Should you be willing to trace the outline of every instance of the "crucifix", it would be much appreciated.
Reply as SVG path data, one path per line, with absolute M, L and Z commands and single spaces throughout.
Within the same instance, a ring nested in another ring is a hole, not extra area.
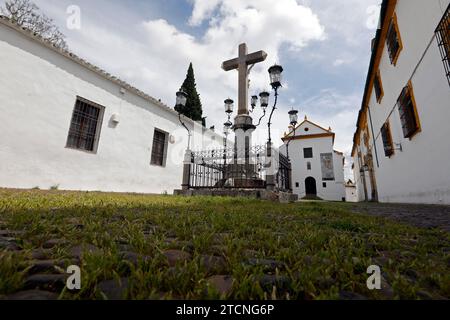
M 263 51 L 259 51 L 254 53 L 248 54 L 247 44 L 245 43 L 239 45 L 239 54 L 238 58 L 237 58 L 223 62 L 222 69 L 226 71 L 236 70 L 237 68 L 239 74 L 238 99 L 238 115 L 249 115 L 248 106 L 248 84 L 249 66 L 265 61 L 267 57 L 267 53 Z

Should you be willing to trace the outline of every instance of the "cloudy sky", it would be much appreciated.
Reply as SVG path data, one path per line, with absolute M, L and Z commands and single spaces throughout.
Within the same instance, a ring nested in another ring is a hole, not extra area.
M 331 126 L 337 135 L 335 148 L 349 156 L 358 112 L 361 102 L 370 55 L 370 43 L 375 34 L 381 0 L 139 0 L 33 0 L 43 12 L 54 19 L 66 36 L 71 50 L 95 64 L 129 82 L 147 93 L 169 105 L 174 105 L 175 93 L 184 80 L 189 62 L 193 63 L 199 92 L 201 97 L 208 126 L 216 125 L 220 130 L 226 119 L 223 110 L 223 100 L 230 97 L 237 101 L 237 72 L 225 72 L 220 69 L 222 61 L 236 57 L 239 43 L 248 43 L 250 52 L 264 50 L 268 53 L 268 60 L 252 70 L 250 94 L 269 89 L 267 69 L 276 62 L 284 66 L 284 87 L 280 93 L 279 107 L 274 116 L 274 137 L 280 137 L 287 129 L 288 119 L 287 112 L 293 107 L 300 111 L 301 119 L 306 115 L 311 120 L 327 128 Z M 81 9 L 81 28 L 73 30 L 67 28 L 68 9 L 73 4 Z M 350 177 L 350 158 L 347 159 L 346 175 Z M 265 135 L 258 135 L 257 140 L 264 141 Z

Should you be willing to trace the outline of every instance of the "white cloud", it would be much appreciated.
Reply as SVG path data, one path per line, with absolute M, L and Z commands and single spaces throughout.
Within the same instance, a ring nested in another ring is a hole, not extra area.
M 211 16 L 213 12 L 217 7 L 220 4 L 221 0 L 194 0 L 190 2 L 194 2 L 194 8 L 190 19 L 189 22 L 190 25 L 196 26 L 200 25 L 203 21 Z
M 343 59 L 337 59 L 333 62 L 333 66 L 338 67 L 343 65 L 349 63 L 349 62 Z
M 296 50 L 303 50 L 311 41 L 324 40 L 324 29 L 318 18 L 310 8 L 300 5 L 294 0 L 280 0 L 275 2 L 268 0 L 222 0 L 214 1 L 192 0 L 194 7 L 190 20 L 193 25 L 208 21 L 206 30 L 200 39 L 178 29 L 166 19 L 159 19 L 135 21 L 126 28 L 116 29 L 112 21 L 101 20 L 91 12 L 99 12 L 83 1 L 79 3 L 82 13 L 82 29 L 78 32 L 70 32 L 68 40 L 70 46 L 73 50 L 107 70 L 124 78 L 155 97 L 171 105 L 175 94 L 184 79 L 189 62 L 193 62 L 198 87 L 204 107 L 204 111 L 210 125 L 221 126 L 225 116 L 222 110 L 223 100 L 228 97 L 237 98 L 237 72 L 225 72 L 220 68 L 222 61 L 236 57 L 239 43 L 247 41 L 250 51 L 265 50 L 269 56 L 267 62 L 257 65 L 253 70 L 251 76 L 251 89 L 253 93 L 268 88 L 268 67 L 275 62 L 280 63 L 280 49 L 285 45 Z M 55 13 L 55 17 L 64 17 L 66 7 L 62 4 L 39 1 L 42 7 Z M 115 12 L 121 8 L 114 7 Z M 68 0 L 63 1 L 68 5 Z M 122 11 L 127 11 L 125 6 Z M 286 83 L 285 90 L 289 87 Z

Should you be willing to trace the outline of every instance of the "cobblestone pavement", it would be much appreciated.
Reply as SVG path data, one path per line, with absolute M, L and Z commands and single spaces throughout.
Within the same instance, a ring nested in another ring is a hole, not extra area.
M 430 229 L 437 228 L 450 232 L 450 206 L 434 205 L 402 204 L 370 203 L 357 203 L 352 205 L 352 212 L 362 213 L 389 218 L 401 222 L 407 223 L 418 227 Z

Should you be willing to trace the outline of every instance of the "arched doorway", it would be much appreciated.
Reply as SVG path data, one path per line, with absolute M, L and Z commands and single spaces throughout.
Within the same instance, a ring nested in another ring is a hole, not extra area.
M 305 181 L 305 185 L 306 195 L 309 196 L 317 196 L 317 191 L 316 180 L 312 177 L 308 177 Z

